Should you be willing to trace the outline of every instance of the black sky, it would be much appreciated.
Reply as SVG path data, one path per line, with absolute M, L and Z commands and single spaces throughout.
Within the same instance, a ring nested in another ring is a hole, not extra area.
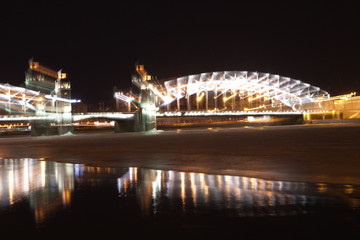
M 89 103 L 111 100 L 114 85 L 123 90 L 131 87 L 130 77 L 136 62 L 143 64 L 150 74 L 155 75 L 159 79 L 205 72 L 232 70 L 266 72 L 294 78 L 318 86 L 333 95 L 355 91 L 360 92 L 360 80 L 359 76 L 360 64 L 360 21 L 359 6 L 352 2 L 340 1 L 336 2 L 324 1 L 290 1 L 283 3 L 272 1 L 216 1 L 191 2 L 170 0 L 163 3 L 149 1 L 145 4 L 138 1 L 28 1 L 24 2 L 16 1 L 0 7 L 1 55 L 0 82 L 19 86 L 24 80 L 24 72 L 31 57 L 49 67 L 67 72 L 72 83 L 73 97 Z

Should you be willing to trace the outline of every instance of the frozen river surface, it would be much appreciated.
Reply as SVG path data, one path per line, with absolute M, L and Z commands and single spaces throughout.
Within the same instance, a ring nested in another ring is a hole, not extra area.
M 125 133 L 121 134 L 109 133 L 77 134 L 70 136 L 29 137 L 8 137 L 0 138 L 0 158 L 39 158 L 52 161 L 75 163 L 81 163 L 93 166 L 128 167 L 142 167 L 166 170 L 174 170 L 221 174 L 228 174 L 262 178 L 272 180 L 300 181 L 351 184 L 360 184 L 360 124 L 330 124 L 326 125 L 309 125 L 237 128 L 220 128 L 162 131 L 147 133 Z

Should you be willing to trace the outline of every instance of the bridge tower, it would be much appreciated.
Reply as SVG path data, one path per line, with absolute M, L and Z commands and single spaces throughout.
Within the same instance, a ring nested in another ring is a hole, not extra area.
M 74 132 L 74 128 L 72 124 L 73 120 L 72 115 L 71 94 L 71 85 L 66 73 L 62 73 L 62 70 L 58 70 L 58 77 L 55 83 L 54 93 L 55 99 L 62 99 L 66 101 L 54 101 L 54 106 L 56 113 L 58 117 L 57 119 L 58 127 L 58 134 L 72 133 Z
M 137 122 L 137 131 L 150 131 L 156 129 L 156 96 L 154 92 L 155 86 L 154 80 L 151 75 L 147 73 L 143 65 L 136 65 L 136 72 L 132 76 L 132 83 L 137 86 L 140 90 L 140 95 L 141 101 L 140 106 L 140 110 L 135 117 Z
M 74 131 L 72 124 L 71 101 L 71 89 L 70 82 L 67 78 L 67 74 L 62 72 L 62 70 L 56 71 L 43 66 L 38 62 L 34 62 L 32 58 L 29 61 L 29 68 L 25 73 L 25 85 L 27 89 L 38 91 L 43 95 L 48 96 L 51 100 L 51 102 L 42 101 L 38 103 L 36 114 L 38 116 L 44 116 L 44 119 L 31 121 L 31 135 L 35 136 L 46 135 L 61 135 L 67 133 L 73 133 Z M 49 114 L 56 115 L 56 120 L 49 120 L 45 118 Z

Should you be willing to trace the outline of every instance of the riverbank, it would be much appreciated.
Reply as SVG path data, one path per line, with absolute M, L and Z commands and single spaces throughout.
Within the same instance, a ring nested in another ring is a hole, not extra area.
M 0 138 L 0 158 L 41 158 L 45 160 L 52 161 L 87 164 L 93 166 L 126 167 L 139 167 L 169 170 L 187 171 L 245 176 L 274 180 L 316 182 L 350 184 L 360 184 L 360 137 L 360 123 L 355 123 L 322 124 L 233 128 L 218 128 L 179 130 L 157 131 L 145 133 L 88 133 L 65 136 Z

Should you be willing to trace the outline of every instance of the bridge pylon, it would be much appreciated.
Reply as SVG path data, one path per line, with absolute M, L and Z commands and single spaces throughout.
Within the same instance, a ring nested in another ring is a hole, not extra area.
M 37 100 L 35 115 L 39 118 L 31 121 L 31 136 L 54 135 L 61 135 L 74 132 L 71 108 L 71 87 L 70 82 L 67 78 L 67 74 L 62 72 L 62 70 L 56 71 L 43 66 L 38 62 L 34 62 L 33 59 L 29 59 L 29 68 L 25 73 L 25 84 L 26 88 L 38 92 L 41 96 Z
M 147 73 L 143 65 L 136 65 L 136 72 L 132 76 L 132 83 L 137 86 L 140 90 L 140 99 L 141 97 L 140 109 L 137 113 L 135 117 L 136 131 L 147 131 L 156 130 L 156 109 L 157 111 L 156 102 L 156 95 L 154 92 L 155 86 L 152 76 Z

